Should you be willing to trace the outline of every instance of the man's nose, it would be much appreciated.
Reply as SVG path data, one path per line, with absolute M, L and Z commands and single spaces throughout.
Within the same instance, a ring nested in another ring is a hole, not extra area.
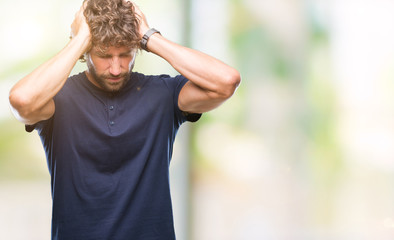
M 114 57 L 111 59 L 110 68 L 110 74 L 114 75 L 115 76 L 119 75 L 120 73 L 121 75 L 121 66 L 120 59 L 118 57 Z

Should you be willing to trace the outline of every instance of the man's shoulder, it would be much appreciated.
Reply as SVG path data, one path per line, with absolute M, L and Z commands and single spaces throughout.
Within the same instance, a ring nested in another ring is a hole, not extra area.
M 82 86 L 80 85 L 83 84 L 84 80 L 86 77 L 87 76 L 83 73 L 85 72 L 81 72 L 74 75 L 69 76 L 63 87 L 61 91 L 66 91 L 72 89 L 78 88 Z
M 176 87 L 179 83 L 184 83 L 188 80 L 183 76 L 181 75 L 171 76 L 168 74 L 147 75 L 140 73 L 136 72 L 134 73 L 133 71 L 134 76 L 138 78 L 138 82 L 139 81 L 143 83 L 149 83 L 154 85 L 158 85 L 165 86 L 171 88 Z
M 75 84 L 76 82 L 80 82 L 84 80 L 86 77 L 85 73 L 83 72 L 82 72 L 69 76 L 66 82 L 66 84 Z

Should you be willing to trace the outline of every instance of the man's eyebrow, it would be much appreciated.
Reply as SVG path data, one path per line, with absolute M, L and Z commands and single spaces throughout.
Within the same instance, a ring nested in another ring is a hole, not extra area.
M 120 53 L 120 55 L 131 55 L 133 51 L 134 50 L 130 50 Z
M 102 51 L 98 51 L 97 50 L 96 55 L 103 57 L 104 56 L 109 56 L 111 55 L 107 53 Z
M 104 51 L 96 51 L 96 53 L 95 54 L 100 57 L 109 57 L 114 55 L 108 53 Z M 129 50 L 131 51 L 126 51 L 119 53 L 119 56 L 126 56 L 133 55 L 133 50 Z

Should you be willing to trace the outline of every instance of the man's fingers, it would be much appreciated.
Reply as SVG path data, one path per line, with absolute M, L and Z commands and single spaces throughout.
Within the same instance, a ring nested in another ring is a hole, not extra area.
M 76 12 L 74 16 L 74 20 L 72 24 L 71 23 L 70 39 L 71 39 L 77 35 L 83 26 L 85 21 L 84 12 L 84 11 L 86 8 L 88 0 L 85 0 L 78 11 Z

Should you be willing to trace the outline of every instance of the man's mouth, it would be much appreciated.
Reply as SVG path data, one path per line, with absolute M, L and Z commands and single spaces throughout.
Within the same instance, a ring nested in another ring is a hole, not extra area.
M 109 78 L 107 79 L 111 82 L 117 82 L 121 80 L 123 78 L 121 77 L 115 77 L 117 78 L 111 77 L 113 78 Z

